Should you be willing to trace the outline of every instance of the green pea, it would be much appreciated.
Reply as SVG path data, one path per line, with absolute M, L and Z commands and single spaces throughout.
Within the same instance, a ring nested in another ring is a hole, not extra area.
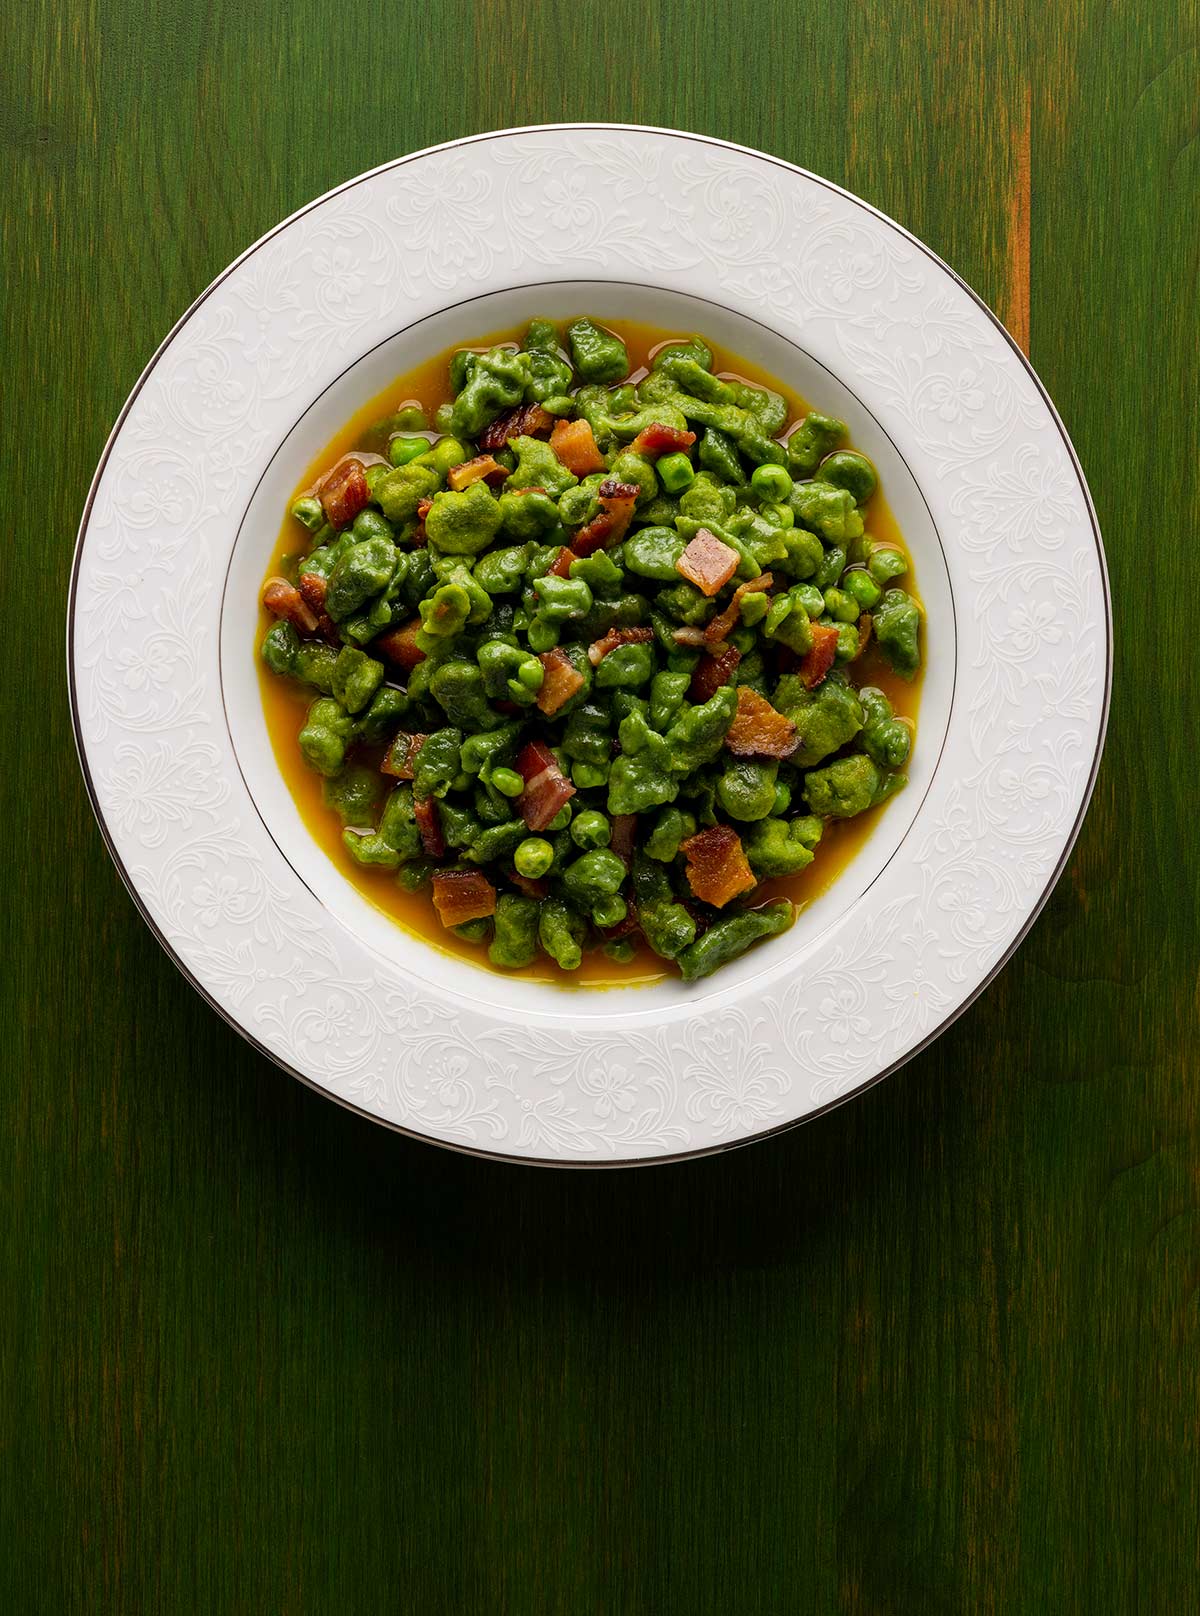
M 866 457 L 854 451 L 838 451 L 827 456 L 821 463 L 816 473 L 817 479 L 845 489 L 852 494 L 857 505 L 862 506 L 868 501 L 877 487 L 878 479 L 874 467 Z
M 320 500 L 312 496 L 301 496 L 291 505 L 291 515 L 312 533 L 316 533 L 325 524 L 325 515 Z
M 570 828 L 571 837 L 581 849 L 588 850 L 607 847 L 611 838 L 611 829 L 609 821 L 603 813 L 596 810 L 586 810 L 573 819 Z
M 854 568 L 843 575 L 841 582 L 841 589 L 853 598 L 861 610 L 870 611 L 876 606 L 881 598 L 882 591 L 879 585 L 864 568 Z
M 501 767 L 491 770 L 490 783 L 507 798 L 515 798 L 521 795 L 524 789 L 524 780 L 518 772 L 508 767 Z
M 382 538 L 394 543 L 394 530 L 392 524 L 378 512 L 367 509 L 359 513 L 352 524 L 351 532 L 355 541 L 360 542 L 367 539 Z
M 630 938 L 620 938 L 608 942 L 603 945 L 602 951 L 607 958 L 618 964 L 627 964 L 632 962 L 636 955 L 636 947 Z
M 388 445 L 388 457 L 393 467 L 403 466 L 429 450 L 430 446 L 429 439 L 422 437 L 401 435 L 391 438 Z
M 755 467 L 750 480 L 752 489 L 767 501 L 780 501 L 789 497 L 792 491 L 792 479 L 783 466 L 767 463 Z
M 695 469 L 687 453 L 675 452 L 659 458 L 656 467 L 656 473 L 664 489 L 669 493 L 677 493 L 688 487 L 695 479 Z
M 790 806 L 792 798 L 792 793 L 790 788 L 783 780 L 776 783 L 774 800 L 770 812 L 772 817 L 779 817 L 785 814 Z
M 902 575 L 908 568 L 907 560 L 899 551 L 883 546 L 872 549 L 867 563 L 867 567 L 870 577 L 880 584 L 886 586 L 891 580 Z
M 513 860 L 517 872 L 527 878 L 536 880 L 547 873 L 554 859 L 554 849 L 549 841 L 540 837 L 528 837 L 521 842 L 514 851 Z
M 567 801 L 547 826 L 548 831 L 556 832 L 565 830 L 569 825 L 573 816 L 573 808 L 571 803 Z

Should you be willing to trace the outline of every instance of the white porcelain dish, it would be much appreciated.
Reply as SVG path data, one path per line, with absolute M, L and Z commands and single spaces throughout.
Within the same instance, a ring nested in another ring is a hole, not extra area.
M 1095 778 L 1107 712 L 1112 636 L 1103 551 L 1085 483 L 1063 426 L 1029 366 L 990 312 L 935 256 L 893 222 L 836 187 L 771 157 L 684 132 L 569 124 L 483 135 L 401 159 L 328 193 L 249 248 L 195 303 L 149 362 L 106 446 L 81 525 L 71 590 L 68 655 L 79 757 L 106 842 L 146 919 L 191 983 L 247 1038 L 298 1077 L 378 1121 L 445 1145 L 544 1164 L 618 1164 L 693 1155 L 771 1133 L 852 1096 L 902 1063 L 961 1012 L 1002 965 L 1043 905 L 1074 841 Z M 428 354 L 534 315 L 584 312 L 704 332 L 850 422 L 853 441 L 873 458 L 911 552 L 928 616 L 919 734 L 907 789 L 886 808 L 859 855 L 791 930 L 706 982 L 588 992 L 505 978 L 429 947 L 372 907 L 307 834 L 272 757 L 255 676 L 256 593 L 296 476 L 358 405 Z

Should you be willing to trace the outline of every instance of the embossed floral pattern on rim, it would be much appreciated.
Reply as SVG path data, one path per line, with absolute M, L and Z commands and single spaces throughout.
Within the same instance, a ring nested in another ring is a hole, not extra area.
M 329 192 L 255 243 L 206 290 L 159 347 L 120 414 L 88 495 L 74 560 L 68 619 L 68 667 L 77 749 L 104 840 L 146 920 L 187 978 L 240 1033 L 294 1075 L 364 1116 L 452 1148 L 523 1162 L 609 1166 L 690 1157 L 770 1135 L 858 1094 L 915 1054 L 969 1006 L 1019 944 L 1055 885 L 1087 807 L 1103 743 L 1111 669 L 1111 618 L 1102 543 L 1084 479 L 1062 423 L 1024 356 L 973 292 L 910 233 L 838 187 L 767 155 L 693 134 L 620 125 L 556 125 L 478 135 L 396 160 Z M 468 1011 L 334 935 L 237 795 L 228 736 L 205 706 L 218 672 L 197 625 L 181 637 L 183 602 L 213 590 L 239 473 L 229 451 L 237 433 L 251 465 L 272 448 L 268 404 L 316 385 L 317 368 L 388 318 L 380 286 L 441 298 L 545 278 L 548 244 L 538 233 L 542 202 L 555 210 L 561 277 L 581 279 L 613 262 L 676 272 L 683 288 L 824 330 L 845 375 L 869 379 L 873 407 L 892 411 L 960 541 L 978 636 L 959 766 L 918 821 L 907 891 L 891 886 L 827 930 L 819 970 L 776 978 L 749 1006 L 581 1033 L 568 1022 L 540 1028 Z M 375 187 L 381 211 L 340 205 L 362 185 Z M 307 287 L 289 272 L 299 249 L 310 259 Z M 616 176 L 624 212 L 604 196 Z

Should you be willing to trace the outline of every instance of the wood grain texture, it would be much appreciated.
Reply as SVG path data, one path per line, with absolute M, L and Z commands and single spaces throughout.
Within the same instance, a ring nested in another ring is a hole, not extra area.
M 1196 443 L 1200 23 L 1193 0 L 1060 0 L 1059 4 L 769 0 L 739 8 L 553 0 L 273 6 L 263 0 L 29 0 L 11 9 L 0 67 L 0 341 L 5 373 L 0 478 L 8 541 L 3 803 L 8 840 L 0 1107 L 0 1608 L 16 1613 L 271 1612 L 704 1613 L 1159 1613 L 1193 1608 L 1199 1580 L 1200 1176 L 1197 1081 L 1194 536 L 1200 525 Z M 690 1166 L 591 1177 L 487 1166 L 388 1136 L 322 1102 L 253 1054 L 190 992 L 133 912 L 93 826 L 73 755 L 62 670 L 62 609 L 78 512 L 111 422 L 154 345 L 188 303 L 244 245 L 315 193 L 405 150 L 496 125 L 605 117 L 692 127 L 777 152 L 848 186 L 913 228 L 1010 319 L 1059 405 L 1086 467 L 1108 542 L 1119 652 L 1110 739 L 1094 806 L 1066 875 L 1022 951 L 975 1008 L 927 1053 L 863 1100 L 768 1145 Z

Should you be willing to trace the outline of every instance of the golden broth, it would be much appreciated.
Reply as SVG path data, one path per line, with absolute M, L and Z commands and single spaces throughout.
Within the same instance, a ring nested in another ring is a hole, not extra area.
M 259 683 L 274 756 L 304 823 L 318 845 L 350 881 L 375 907 L 430 945 L 486 967 L 486 951 L 442 928 L 427 893 L 405 892 L 388 871 L 358 865 L 342 846 L 340 818 L 322 803 L 322 779 L 305 764 L 296 741 L 314 694 L 307 688 L 274 675 L 259 662 Z M 386 442 L 371 430 L 407 403 L 420 403 L 430 420 L 449 396 L 448 363 L 455 349 L 520 341 L 521 330 L 505 330 L 468 342 L 460 342 L 411 369 L 361 407 L 304 471 L 291 498 L 312 489 L 325 471 L 349 451 L 386 448 Z M 764 902 L 784 895 L 800 908 L 807 906 L 835 881 L 872 831 L 886 804 L 852 820 L 828 824 L 812 865 L 798 876 L 764 883 L 756 896 Z M 502 974 L 587 988 L 640 985 L 661 980 L 675 973 L 642 942 L 633 960 L 622 966 L 597 950 L 585 954 L 580 969 L 567 973 L 543 956 L 524 969 Z M 898 715 L 916 721 L 921 680 L 905 684 L 870 645 L 861 665 L 861 682 L 883 689 Z M 759 383 L 780 392 L 788 402 L 791 421 L 809 412 L 807 401 L 775 377 L 714 345 L 714 368 L 721 376 Z M 605 321 L 626 343 L 635 377 L 661 343 L 681 335 L 629 321 Z M 264 577 L 285 570 L 290 559 L 308 551 L 308 534 L 286 513 Z M 908 553 L 882 491 L 876 492 L 866 510 L 867 528 L 875 538 Z M 273 619 L 261 612 L 260 639 Z

